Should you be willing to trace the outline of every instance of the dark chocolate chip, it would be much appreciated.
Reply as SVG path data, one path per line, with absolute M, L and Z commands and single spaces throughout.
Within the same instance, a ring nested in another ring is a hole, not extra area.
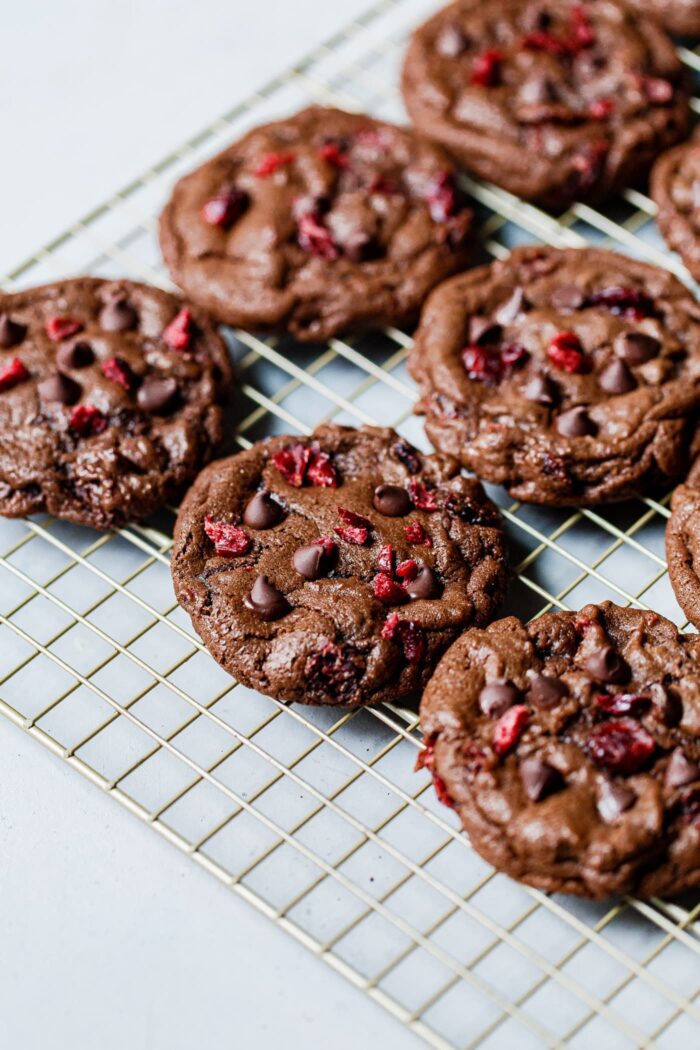
M 497 324 L 490 318 L 480 315 L 476 315 L 470 319 L 469 326 L 469 340 L 472 345 L 476 345 L 484 343 L 499 342 L 502 332 L 501 325 Z
M 69 369 L 79 369 L 87 366 L 93 363 L 94 359 L 94 352 L 90 344 L 85 341 L 81 340 L 74 343 L 61 345 L 57 350 L 56 359 L 57 364 L 62 368 Z
M 479 705 L 482 712 L 492 718 L 499 718 L 507 710 L 519 701 L 520 693 L 516 687 L 507 681 L 495 681 L 483 687 L 479 695 Z
M 494 318 L 497 323 L 503 326 L 511 325 L 522 313 L 525 302 L 525 296 L 522 288 L 517 287 L 508 299 L 498 307 L 494 314 Z
M 357 229 L 348 234 L 340 244 L 345 256 L 354 262 L 361 262 L 376 259 L 381 252 L 379 242 L 365 230 Z
M 415 578 L 405 585 L 405 589 L 407 593 L 412 600 L 429 600 L 439 597 L 442 591 L 440 583 L 435 572 L 428 565 L 423 565 L 419 570 Z
M 259 575 L 256 580 L 249 595 L 244 600 L 245 606 L 265 622 L 273 621 L 285 615 L 291 608 L 285 597 L 269 580 L 266 575 Z
M 75 404 L 80 398 L 82 391 L 80 384 L 64 374 L 58 372 L 43 379 L 38 385 L 37 389 L 41 400 L 47 402 L 58 402 L 65 405 Z
M 258 530 L 265 530 L 271 528 L 281 520 L 283 513 L 283 508 L 267 491 L 257 493 L 248 503 L 243 514 L 243 523 L 251 528 Z
M 552 82 L 544 73 L 537 71 L 529 75 L 524 81 L 518 92 L 518 102 L 527 105 L 541 105 L 550 102 L 556 101 L 556 91 Z
M 107 303 L 99 313 L 99 324 L 104 330 L 112 332 L 120 332 L 134 329 L 138 323 L 138 316 L 134 308 L 124 299 L 116 299 Z
M 637 384 L 634 376 L 623 360 L 615 359 L 601 372 L 598 381 L 601 388 L 608 393 L 615 394 L 623 394 L 635 388 Z
M 522 760 L 519 770 L 524 790 L 530 800 L 536 802 L 558 790 L 564 785 L 560 772 L 537 757 L 533 756 Z
M 640 365 L 657 356 L 661 348 L 659 340 L 643 332 L 629 332 L 621 335 L 616 342 L 617 351 L 626 363 L 633 366 Z
M 139 388 L 137 395 L 137 402 L 144 411 L 155 414 L 166 414 L 173 406 L 178 393 L 178 385 L 175 379 L 171 377 L 159 378 L 151 377 L 145 379 Z
M 557 417 L 555 425 L 557 430 L 562 436 L 573 437 L 578 437 L 594 435 L 597 431 L 597 426 L 589 416 L 585 406 L 576 406 Z
M 604 822 L 611 825 L 621 814 L 632 806 L 636 800 L 636 795 L 632 790 L 622 785 L 613 783 L 609 781 L 604 781 L 599 788 L 597 803 L 598 812 Z
M 0 314 L 0 346 L 4 349 L 8 349 L 17 345 L 22 342 L 26 334 L 27 326 L 14 321 L 8 314 Z
M 672 754 L 666 770 L 665 779 L 665 786 L 670 789 L 680 788 L 700 779 L 700 766 L 692 762 L 686 757 L 681 748 L 676 748 Z
M 457 57 L 465 51 L 468 45 L 468 40 L 458 25 L 454 24 L 448 24 L 441 30 L 436 39 L 435 44 L 435 49 L 442 57 L 451 58 Z
M 618 684 L 628 682 L 630 675 L 629 668 L 625 660 L 609 645 L 605 645 L 588 655 L 584 663 L 584 669 L 595 681 L 606 684 L 611 683 Z
M 373 506 L 380 513 L 388 517 L 402 517 L 411 511 L 412 505 L 408 492 L 400 486 L 390 485 L 381 485 L 375 489 L 373 500 Z
M 322 544 L 313 544 L 300 548 L 295 552 L 292 558 L 292 563 L 294 568 L 301 576 L 310 581 L 316 580 L 325 574 L 322 565 L 325 559 L 325 552 Z
M 541 375 L 533 376 L 523 389 L 522 393 L 525 398 L 530 401 L 547 406 L 552 405 L 555 399 L 556 389 L 553 383 L 548 377 Z
M 581 308 L 585 301 L 585 296 L 582 290 L 575 285 L 561 285 L 553 290 L 550 297 L 551 306 L 558 311 L 562 313 L 572 313 Z
M 679 724 L 683 716 L 683 707 L 680 697 L 675 693 L 669 691 L 662 683 L 655 683 L 643 691 L 651 697 L 653 706 L 652 712 L 666 727 L 673 727 Z
M 537 708 L 543 710 L 554 709 L 569 692 L 566 683 L 559 679 L 549 676 L 535 674 L 530 677 L 530 687 L 527 694 L 527 699 Z

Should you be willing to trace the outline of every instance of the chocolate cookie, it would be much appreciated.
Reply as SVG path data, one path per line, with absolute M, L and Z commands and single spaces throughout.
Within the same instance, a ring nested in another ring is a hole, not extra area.
M 84 277 L 0 297 L 0 514 L 12 517 L 47 511 L 58 517 L 102 530 L 148 516 L 176 495 L 210 458 L 222 432 L 222 403 L 230 384 L 230 365 L 226 347 L 208 318 L 162 291 L 126 280 L 110 281 Z
M 517 195 L 551 209 L 562 210 L 573 201 L 601 199 L 643 177 L 661 150 L 682 138 L 688 123 L 688 95 L 680 62 L 670 40 L 657 24 L 605 0 L 588 0 L 587 4 L 563 0 L 502 0 L 496 5 L 476 0 L 458 0 L 435 15 L 413 35 L 405 62 L 402 86 L 407 109 L 418 129 L 449 148 L 467 170 Z
M 667 31 L 683 36 L 700 36 L 700 0 L 623 0 L 624 4 L 633 11 L 643 16 L 650 16 L 657 20 Z
M 442 149 L 401 128 L 340 110 L 312 107 L 288 118 L 256 129 L 178 183 L 161 218 L 161 243 L 165 260 L 175 281 L 197 302 L 228 324 L 272 331 L 288 329 L 298 340 L 324 340 L 342 331 L 414 322 L 427 293 L 441 280 L 464 266 L 468 257 L 467 243 L 472 217 L 455 185 L 453 164 Z
M 610 252 L 590 249 L 570 250 L 533 247 L 514 251 L 506 260 L 454 277 L 430 295 L 408 365 L 420 386 L 422 399 L 416 409 L 427 414 L 426 430 L 437 447 L 456 456 L 482 479 L 504 485 L 513 497 L 529 502 L 557 505 L 584 505 L 628 498 L 681 477 L 686 468 L 688 428 L 700 401 L 700 310 L 689 292 L 670 273 Z
M 614 894 L 670 895 L 700 884 L 700 638 L 679 633 L 672 623 L 655 613 L 620 608 L 608 602 L 575 613 L 555 612 L 525 625 L 513 617 L 465 633 L 441 661 L 421 701 L 421 719 L 427 745 L 421 762 L 432 771 L 440 798 L 455 807 L 475 849 L 500 871 L 541 889 L 601 899 Z
M 666 528 L 666 550 L 670 580 L 678 602 L 688 618 L 695 626 L 700 628 L 700 459 L 697 459 L 684 485 L 680 485 L 673 494 L 671 506 L 672 513 Z
M 277 436 L 204 470 L 186 497 L 176 525 L 172 569 L 176 595 L 215 659 L 246 685 L 285 701 L 350 706 L 400 700 L 424 685 L 441 654 L 465 627 L 488 622 L 502 598 L 506 579 L 506 551 L 499 515 L 477 482 L 459 475 L 457 462 L 449 457 L 421 454 L 390 429 L 322 426 L 307 439 Z
M 651 194 L 658 208 L 657 222 L 669 246 L 678 251 L 684 263 L 696 281 L 700 280 L 700 138 L 696 135 L 694 139 L 665 153 L 655 164 L 651 178 Z

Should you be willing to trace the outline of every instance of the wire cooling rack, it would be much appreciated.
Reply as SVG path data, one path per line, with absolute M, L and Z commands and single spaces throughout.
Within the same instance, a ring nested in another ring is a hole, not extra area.
M 104 536 L 45 517 L 0 523 L 0 711 L 317 954 L 434 1047 L 697 1047 L 700 1016 L 700 898 L 643 902 L 628 898 L 602 905 L 542 894 L 501 877 L 472 852 L 451 812 L 437 805 L 427 774 L 412 772 L 420 741 L 416 713 L 387 706 L 353 713 L 282 705 L 236 684 L 210 659 L 174 600 L 168 568 L 174 510 L 151 522 Z M 244 101 L 6 275 L 6 290 L 80 272 L 133 277 L 168 286 L 155 241 L 156 217 L 176 178 L 256 123 L 317 100 L 401 119 L 397 77 L 407 32 L 435 7 L 424 0 L 383 0 L 296 66 Z M 655 609 L 683 624 L 665 574 L 663 539 L 667 505 L 650 499 L 602 509 L 558 512 L 512 503 L 495 489 L 508 527 L 517 571 L 506 609 L 527 617 L 604 598 Z M 423 446 L 422 425 L 410 415 L 415 392 L 404 370 L 410 336 L 392 328 L 376 336 L 300 350 L 241 331 L 227 333 L 240 376 L 234 447 L 241 448 L 270 433 L 307 432 L 320 420 L 390 423 Z M 646 196 L 631 190 L 604 212 L 579 203 L 556 220 L 496 189 L 465 180 L 479 210 L 482 257 L 502 257 L 516 244 L 538 241 L 559 245 L 604 244 L 667 267 L 689 281 L 677 259 L 666 252 L 653 224 L 654 206 Z M 697 53 L 682 49 L 681 56 L 693 74 L 700 69 Z

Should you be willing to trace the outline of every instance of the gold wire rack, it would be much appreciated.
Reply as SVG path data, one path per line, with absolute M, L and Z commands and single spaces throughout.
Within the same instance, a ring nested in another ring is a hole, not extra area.
M 450 812 L 437 805 L 427 774 L 411 772 L 420 743 L 416 713 L 387 705 L 366 711 L 317 710 L 283 705 L 237 685 L 212 662 L 174 601 L 168 567 L 174 512 L 172 507 L 155 521 L 103 536 L 47 517 L 0 523 L 0 711 L 314 952 L 433 1047 L 674 1047 L 697 1044 L 700 1018 L 700 898 L 643 902 L 629 897 L 603 905 L 542 894 L 501 877 L 473 853 Z M 156 217 L 175 179 L 254 124 L 316 101 L 401 119 L 397 77 L 407 33 L 436 6 L 421 0 L 382 0 L 313 53 L 217 120 L 18 266 L 1 281 L 6 290 L 80 272 L 130 276 L 168 287 L 155 238 Z M 604 599 L 656 609 L 683 624 L 665 575 L 663 536 L 667 505 L 650 499 L 602 509 L 559 512 L 512 503 L 497 490 L 518 567 L 506 608 L 526 617 Z M 279 342 L 240 331 L 228 335 L 240 378 L 234 446 L 243 449 L 267 433 L 308 432 L 319 420 L 392 424 L 423 446 L 422 426 L 410 414 L 415 392 L 404 370 L 410 336 L 391 328 L 376 336 L 284 351 Z M 482 256 L 502 257 L 516 244 L 538 241 L 559 245 L 605 244 L 671 269 L 688 282 L 680 262 L 666 252 L 653 224 L 654 203 L 631 190 L 604 212 L 579 203 L 556 219 L 492 187 L 464 180 L 479 209 Z M 699 54 L 682 48 L 681 56 L 693 75 L 700 70 Z

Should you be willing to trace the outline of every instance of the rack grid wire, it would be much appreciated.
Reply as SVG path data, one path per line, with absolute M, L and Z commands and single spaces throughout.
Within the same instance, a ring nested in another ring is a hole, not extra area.
M 437 804 L 427 773 L 412 772 L 421 741 L 416 712 L 387 705 L 353 712 L 283 705 L 234 683 L 209 657 L 173 598 L 168 567 L 175 508 L 152 521 L 103 535 L 44 516 L 0 523 L 0 712 L 285 929 L 433 1047 L 673 1047 L 697 1044 L 700 1018 L 700 896 L 643 902 L 630 897 L 599 905 L 524 888 L 497 874 L 473 852 L 451 813 Z M 408 32 L 436 6 L 423 0 L 382 0 L 302 61 L 217 120 L 6 275 L 1 282 L 6 291 L 75 273 L 130 276 L 170 288 L 156 245 L 156 217 L 175 179 L 253 125 L 315 101 L 402 119 L 396 81 Z M 665 576 L 663 537 L 668 502 L 647 499 L 613 507 L 562 512 L 513 503 L 499 490 L 489 490 L 503 509 L 516 567 L 507 610 L 529 617 L 606 598 L 662 612 L 686 627 Z M 309 432 L 318 421 L 391 424 L 424 448 L 422 428 L 411 413 L 415 392 L 404 369 L 410 336 L 391 328 L 380 334 L 303 349 L 241 331 L 227 332 L 239 379 L 232 448 L 243 448 L 269 433 Z M 665 250 L 653 223 L 654 203 L 630 190 L 603 212 L 579 203 L 556 219 L 491 186 L 464 179 L 477 205 L 482 259 L 503 257 L 513 245 L 537 241 L 557 245 L 603 244 L 666 267 L 691 284 L 681 264 Z M 700 69 L 698 53 L 681 47 L 680 55 L 694 78 Z

